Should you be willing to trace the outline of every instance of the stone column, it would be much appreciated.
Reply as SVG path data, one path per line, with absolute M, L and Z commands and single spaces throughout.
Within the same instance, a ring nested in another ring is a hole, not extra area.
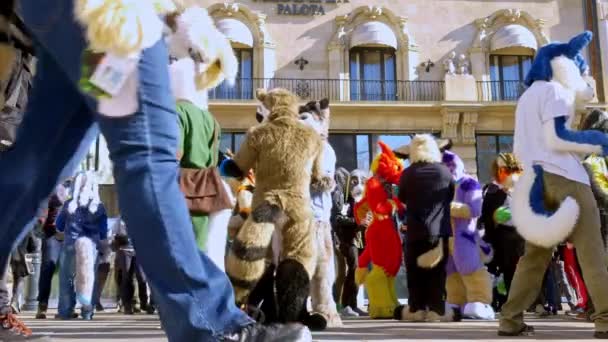
M 346 61 L 345 60 L 344 47 L 342 44 L 332 43 L 328 47 L 329 61 L 328 78 L 332 80 L 337 80 L 339 84 L 331 86 L 337 86 L 337 94 L 338 98 L 331 100 L 347 101 L 350 99 L 349 80 L 348 70 L 345 70 Z
M 602 69 L 605 75 L 608 70 L 608 0 L 597 0 L 596 6 L 598 22 L 598 35 L 595 39 L 599 39 L 601 62 Z M 605 96 L 608 96 L 608 77 L 603 77 L 603 84 L 602 84 Z

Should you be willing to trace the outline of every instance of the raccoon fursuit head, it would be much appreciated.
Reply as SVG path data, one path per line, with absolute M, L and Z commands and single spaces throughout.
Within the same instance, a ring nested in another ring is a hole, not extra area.
M 234 286 L 237 304 L 247 303 L 247 297 L 265 271 L 267 253 L 275 227 L 280 230 L 282 259 L 277 268 L 277 298 L 280 303 L 291 303 L 287 307 L 279 306 L 281 320 L 297 321 L 310 291 L 310 282 L 314 267 L 314 251 L 311 230 L 312 213 L 310 199 L 310 183 L 321 179 L 322 140 L 316 132 L 299 121 L 298 98 L 287 90 L 278 88 L 267 91 L 262 89 L 256 90 L 256 97 L 268 112 L 265 121 L 249 130 L 243 143 L 233 159 L 227 159 L 220 168 L 224 176 L 243 178 L 248 170 L 253 169 L 256 180 L 256 187 L 253 196 L 251 213 L 237 234 L 228 255 L 226 266 L 227 272 Z

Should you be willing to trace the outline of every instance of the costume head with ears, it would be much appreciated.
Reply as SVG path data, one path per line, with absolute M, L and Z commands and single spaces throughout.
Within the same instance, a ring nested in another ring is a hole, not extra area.
M 193 75 L 196 86 L 196 90 L 201 91 L 213 88 L 225 80 L 230 84 L 234 84 L 238 71 L 238 62 L 229 40 L 217 28 L 206 10 L 197 6 L 193 6 L 186 9 L 175 17 L 173 25 L 173 32 L 168 39 L 170 55 L 178 60 L 187 59 L 191 61 L 178 66 L 184 75 Z
M 591 32 L 587 31 L 574 37 L 567 43 L 559 43 L 559 42 L 548 44 L 539 49 L 528 74 L 525 80 L 525 85 L 530 86 L 536 81 L 555 81 L 559 83 L 566 89 L 572 92 L 573 97 L 571 101 L 579 107 L 588 103 L 594 98 L 595 92 L 592 86 L 585 80 L 584 76 L 588 71 L 589 68 L 582 54 L 583 49 L 591 42 L 593 36 Z
M 514 154 L 510 153 L 500 153 L 497 158 L 493 161 L 491 166 L 492 174 L 494 180 L 508 190 L 512 189 L 514 185 L 517 181 L 523 171 L 523 166 L 520 161 L 516 158 Z
M 317 131 L 325 141 L 329 136 L 330 114 L 329 103 L 329 99 L 325 98 L 319 101 L 311 101 L 300 107 L 299 110 L 300 120 Z

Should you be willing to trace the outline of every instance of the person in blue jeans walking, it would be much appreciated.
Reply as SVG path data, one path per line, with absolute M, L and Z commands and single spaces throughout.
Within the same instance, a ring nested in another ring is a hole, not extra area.
M 74 183 L 72 199 L 66 202 L 56 221 L 56 230 L 65 234 L 60 259 L 59 292 L 58 319 L 71 319 L 73 314 L 77 299 L 82 306 L 81 311 L 82 318 L 86 320 L 92 319 L 94 310 L 92 300 L 98 250 L 101 241 L 107 240 L 108 230 L 106 209 L 99 199 L 98 188 L 94 172 L 78 173 Z
M 98 114 L 96 101 L 80 92 L 77 86 L 81 76 L 81 56 L 86 46 L 84 29 L 74 20 L 74 0 L 19 0 L 19 11 L 37 43 L 37 72 L 26 112 L 13 148 L 0 158 L 0 235 L 0 265 L 5 265 L 12 246 L 27 233 L 22 228 L 35 214 L 38 203 L 48 196 L 58 181 L 71 175 L 97 136 L 99 126 L 107 142 L 113 164 L 120 209 L 160 310 L 163 326 L 170 342 L 229 341 L 312 341 L 311 333 L 299 324 L 264 327 L 256 324 L 235 305 L 234 291 L 226 275 L 218 269 L 210 259 L 198 250 L 185 200 L 178 186 L 177 142 L 179 133 L 174 99 L 170 91 L 167 46 L 161 38 L 142 51 L 136 69 L 138 73 L 137 109 L 129 116 L 113 118 Z M 142 19 L 140 32 L 147 32 L 148 21 Z M 0 330 L 0 340 L 7 334 L 13 330 Z M 144 5 L 149 1 L 141 0 L 136 3 Z

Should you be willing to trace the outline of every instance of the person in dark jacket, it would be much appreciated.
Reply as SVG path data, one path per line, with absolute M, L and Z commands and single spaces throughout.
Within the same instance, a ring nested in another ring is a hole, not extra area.
M 361 236 L 368 225 L 358 225 L 355 221 L 353 209 L 356 202 L 361 200 L 365 183 L 370 173 L 362 170 L 353 170 L 350 174 L 344 169 L 337 169 L 336 174 L 337 188 L 333 195 L 332 224 L 336 241 L 338 265 L 344 265 L 343 269 L 337 272 L 339 276 L 335 284 L 336 301 L 342 305 L 341 316 L 348 317 L 364 316 L 368 314 L 357 306 L 357 299 L 358 287 L 355 282 L 355 272 L 358 266 L 359 250 L 363 248 Z M 338 179 L 340 174 L 344 180 Z
M 50 296 L 52 280 L 59 263 L 59 257 L 61 252 L 62 242 L 63 238 L 58 233 L 56 227 L 56 220 L 62 207 L 68 196 L 69 189 L 71 186 L 71 181 L 69 180 L 58 186 L 54 194 L 49 198 L 46 217 L 42 226 L 43 241 L 42 242 L 42 257 L 38 287 L 38 311 L 36 315 L 36 319 L 46 319 L 46 314 L 48 307 L 48 301 Z
M 434 138 L 429 135 L 417 135 L 412 140 L 409 150 L 410 166 L 403 172 L 399 187 L 399 199 L 406 207 L 406 215 L 407 229 L 404 255 L 407 273 L 407 282 L 409 294 L 408 306 L 400 306 L 395 311 L 395 319 L 411 321 L 441 321 L 445 313 L 445 302 L 444 298 L 446 277 L 446 263 L 448 255 L 448 240 L 452 232 L 450 224 L 450 205 L 454 196 L 454 183 L 449 169 L 441 163 L 442 155 Z
M 489 271 L 496 277 L 503 276 L 507 294 L 494 293 L 494 310 L 499 311 L 507 296 L 519 258 L 523 255 L 525 242 L 516 229 L 512 222 L 510 212 L 511 192 L 516 181 L 524 168 L 512 153 L 501 153 L 491 165 L 493 181 L 484 187 L 484 193 L 481 218 L 482 226 L 485 232 L 484 240 L 490 244 L 494 251 L 494 256 L 488 267 Z

